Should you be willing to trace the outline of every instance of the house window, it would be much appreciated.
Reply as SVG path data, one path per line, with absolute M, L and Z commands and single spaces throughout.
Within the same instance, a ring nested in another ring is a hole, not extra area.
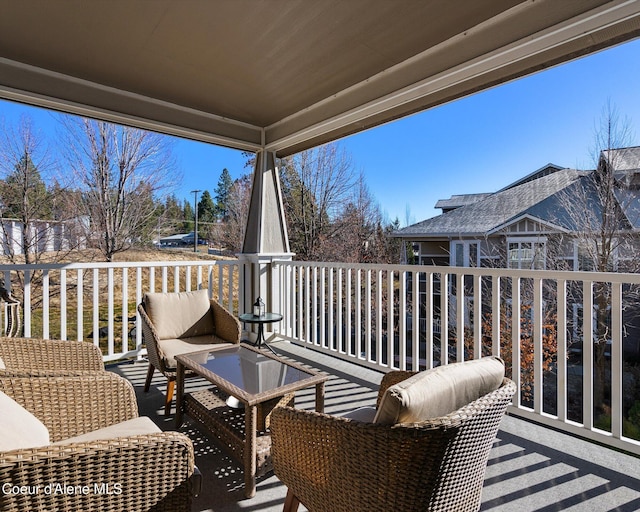
M 475 267 L 479 266 L 480 257 L 479 250 L 479 243 L 476 241 L 457 241 L 451 243 L 451 266 L 464 267 Z
M 508 250 L 507 254 L 508 260 L 508 267 L 515 269 L 545 269 L 545 251 L 546 241 L 538 241 L 508 240 Z

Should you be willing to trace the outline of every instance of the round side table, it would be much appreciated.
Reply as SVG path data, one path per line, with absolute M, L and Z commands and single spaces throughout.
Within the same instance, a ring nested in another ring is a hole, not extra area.
M 261 316 L 257 316 L 249 313 L 239 315 L 239 320 L 245 323 L 258 324 L 257 340 L 253 345 L 260 349 L 263 343 L 275 355 L 277 355 L 271 346 L 267 342 L 264 335 L 264 324 L 279 322 L 283 319 L 283 315 L 276 313 L 272 313 L 268 312 Z

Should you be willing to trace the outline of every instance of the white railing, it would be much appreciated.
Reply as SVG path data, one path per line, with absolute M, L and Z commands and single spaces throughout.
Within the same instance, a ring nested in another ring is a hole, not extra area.
M 210 295 L 234 313 L 238 312 L 238 284 L 240 264 L 238 260 L 186 261 L 95 263 L 81 263 L 46 265 L 0 265 L 0 275 L 5 276 L 1 282 L 23 305 L 22 334 L 26 337 L 85 340 L 91 338 L 94 344 L 100 347 L 106 361 L 139 355 L 142 343 L 142 333 L 137 307 L 146 292 L 188 291 L 198 289 L 208 289 Z
M 631 428 L 627 417 L 634 401 L 640 409 L 640 400 L 625 360 L 631 356 L 639 358 L 640 346 L 637 329 L 640 307 L 640 275 L 632 274 L 539 271 L 479 268 L 379 265 L 280 261 L 273 264 L 273 287 L 280 289 L 280 309 L 285 318 L 277 328 L 280 336 L 293 342 L 369 367 L 385 371 L 395 368 L 417 370 L 492 354 L 505 358 L 509 375 L 520 388 L 510 412 L 566 431 L 639 454 L 640 443 L 628 437 Z M 464 290 L 464 300 L 458 300 L 458 290 Z M 511 334 L 521 342 L 511 345 Z M 605 416 L 595 413 L 606 410 Z

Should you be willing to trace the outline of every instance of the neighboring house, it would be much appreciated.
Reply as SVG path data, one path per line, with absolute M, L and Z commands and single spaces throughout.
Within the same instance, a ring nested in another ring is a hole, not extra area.
M 570 169 L 549 164 L 494 193 L 459 195 L 438 202 L 436 206 L 443 209 L 443 214 L 396 231 L 393 235 L 413 244 L 417 264 L 464 266 L 480 266 L 501 268 L 591 270 L 593 266 L 580 249 L 580 237 L 576 234 L 587 229 L 587 220 L 582 216 L 576 203 L 584 200 L 584 190 L 590 188 L 585 183 L 592 172 Z M 626 233 L 637 233 L 640 242 L 640 147 L 622 149 L 603 154 L 601 163 L 608 159 L 615 164 L 614 175 L 621 186 L 615 193 L 616 207 L 625 214 L 619 230 Z M 616 254 L 613 271 L 626 269 L 625 263 L 635 251 L 628 247 L 627 254 Z M 595 210 L 599 209 L 597 198 L 593 189 L 586 198 Z
M 558 269 L 578 271 L 594 270 L 593 261 L 583 249 L 586 237 L 581 234 L 593 229 L 598 223 L 590 224 L 589 217 L 599 218 L 604 210 L 593 182 L 594 172 L 565 168 L 553 164 L 549 164 L 494 193 L 455 195 L 449 199 L 438 201 L 436 206 L 443 209 L 442 214 L 396 231 L 393 235 L 413 245 L 416 264 L 427 265 L 529 269 Z M 616 185 L 612 195 L 617 226 L 615 231 L 624 234 L 624 243 L 614 251 L 612 268 L 607 270 L 637 272 L 640 267 L 637 256 L 640 252 L 640 146 L 603 152 L 599 164 L 600 171 L 606 164 L 612 170 Z M 582 314 L 581 306 L 573 304 L 573 318 L 569 321 L 578 340 Z M 634 342 L 631 350 L 640 354 L 640 337 L 633 335 Z M 439 316 L 439 292 L 434 292 L 435 315 Z M 449 314 L 455 314 L 455 308 L 450 304 Z M 453 293 L 450 300 L 457 300 Z M 638 324 L 637 318 L 630 323 Z

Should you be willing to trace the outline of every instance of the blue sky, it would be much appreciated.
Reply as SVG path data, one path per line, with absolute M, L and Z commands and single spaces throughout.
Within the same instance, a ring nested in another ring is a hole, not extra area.
M 434 207 L 437 200 L 459 194 L 495 191 L 549 163 L 568 167 L 593 168 L 592 151 L 595 129 L 608 102 L 630 121 L 634 144 L 639 145 L 640 107 L 640 39 L 539 73 L 338 141 L 351 156 L 356 170 L 364 171 L 369 189 L 388 219 L 399 218 L 402 225 L 406 225 L 408 210 L 410 222 L 417 222 L 438 214 Z M 193 199 L 192 189 L 214 191 L 221 171 L 226 167 L 234 179 L 247 172 L 243 155 L 239 151 L 185 140 L 176 140 L 173 153 L 185 178 L 175 192 L 180 199 Z M 0 100 L 0 119 L 10 124 L 17 121 L 21 114 L 28 114 L 46 137 L 54 137 L 56 125 L 53 115 L 41 109 Z

